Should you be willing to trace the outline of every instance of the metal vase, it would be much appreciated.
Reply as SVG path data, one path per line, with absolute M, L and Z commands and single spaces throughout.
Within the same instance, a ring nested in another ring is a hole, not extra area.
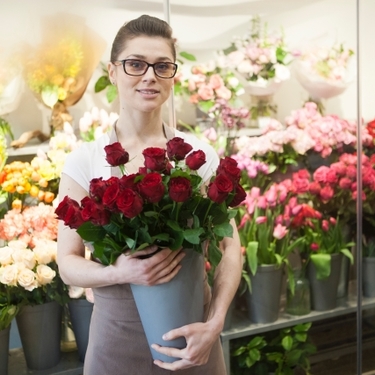
M 364 257 L 362 260 L 362 267 L 363 272 L 362 279 L 362 286 L 363 296 L 366 297 L 371 297 L 369 298 L 375 297 L 375 258 L 371 257 Z
M 252 291 L 247 290 L 247 303 L 249 319 L 254 323 L 270 323 L 276 321 L 279 315 L 283 268 L 272 265 L 258 265 L 256 273 L 254 277 L 251 273 L 250 275 Z
M 93 308 L 93 304 L 85 299 L 74 299 L 68 302 L 70 317 L 77 346 L 78 349 L 79 361 L 84 362 L 86 352 L 89 338 L 89 330 Z
M 20 312 L 16 317 L 19 332 L 27 367 L 32 370 L 44 370 L 55 366 L 59 363 L 61 356 L 60 346 L 61 338 L 62 312 L 62 307 L 56 302 L 50 302 L 44 304 L 32 306 L 24 306 Z
M 311 290 L 311 304 L 312 310 L 319 311 L 323 311 L 335 309 L 337 305 L 337 298 L 338 288 L 340 277 L 342 258 L 343 254 L 339 253 L 337 254 L 331 254 L 331 271 L 330 275 L 326 278 L 322 280 L 318 280 L 316 276 L 316 269 L 314 264 L 310 261 L 307 266 L 307 273 L 310 284 Z
M 8 327 L 3 330 L 0 330 L 0 374 L 5 375 L 9 374 L 8 373 L 8 368 L 9 348 L 10 327 L 10 324 Z
M 195 322 L 202 322 L 204 317 L 204 260 L 202 255 L 197 252 L 190 249 L 184 249 L 186 255 L 181 262 L 182 267 L 178 273 L 170 282 L 153 286 L 131 285 L 135 301 L 145 333 L 149 345 L 156 343 L 162 346 L 173 347 L 183 349 L 186 345 L 186 341 L 184 337 L 168 341 L 162 339 L 162 335 L 173 329 Z M 151 348 L 150 348 L 153 359 L 159 359 L 164 362 L 173 362 L 179 359 L 160 354 Z

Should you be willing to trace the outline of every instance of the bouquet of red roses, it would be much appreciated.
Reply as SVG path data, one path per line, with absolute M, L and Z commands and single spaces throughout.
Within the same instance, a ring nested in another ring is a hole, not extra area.
M 105 147 L 106 159 L 111 166 L 118 166 L 122 172 L 122 177 L 112 177 L 107 180 L 95 178 L 90 181 L 89 194 L 80 203 L 66 196 L 60 203 L 56 210 L 58 218 L 71 228 L 76 229 L 83 240 L 93 245 L 93 256 L 106 265 L 112 264 L 120 254 L 140 250 L 153 244 L 175 250 L 182 248 L 191 248 L 201 253 L 203 252 L 202 244 L 207 241 L 208 259 L 213 266 L 217 265 L 221 258 L 219 243 L 224 237 L 231 237 L 233 232 L 230 220 L 235 216 L 237 211 L 232 209 L 243 201 L 246 195 L 244 190 L 239 183 L 241 172 L 235 160 L 229 157 L 222 158 L 215 174 L 206 187 L 197 171 L 206 161 L 206 155 L 202 150 L 192 151 L 193 147 L 178 136 L 168 141 L 166 149 L 150 147 L 143 150 L 144 166 L 135 174 L 126 174 L 126 164 L 129 160 L 129 155 L 118 142 Z

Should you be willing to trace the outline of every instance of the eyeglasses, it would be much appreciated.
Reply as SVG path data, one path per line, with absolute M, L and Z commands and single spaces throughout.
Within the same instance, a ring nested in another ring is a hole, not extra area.
M 176 74 L 178 65 L 174 63 L 168 62 L 159 62 L 152 64 L 142 60 L 128 59 L 115 61 L 114 60 L 113 64 L 118 66 L 122 63 L 124 71 L 127 75 L 134 76 L 141 76 L 145 74 L 150 66 L 152 67 L 156 76 L 160 78 L 167 79 L 173 78 Z

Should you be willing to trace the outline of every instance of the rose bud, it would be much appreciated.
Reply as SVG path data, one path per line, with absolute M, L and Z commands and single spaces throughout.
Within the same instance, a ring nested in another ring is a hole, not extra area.
M 101 202 L 105 191 L 107 186 L 106 182 L 100 177 L 101 178 L 95 178 L 90 181 L 89 192 L 90 197 L 96 200 L 96 201 Z
M 119 142 L 118 142 L 113 143 L 113 144 L 105 146 L 104 149 L 106 153 L 106 159 L 108 163 L 112 166 L 118 166 L 126 164 L 129 160 L 129 156 L 128 152 L 126 152 Z
M 242 203 L 245 199 L 247 195 L 245 191 L 242 186 L 238 184 L 235 189 L 235 194 L 232 200 L 229 204 L 230 207 L 235 207 Z
M 224 202 L 227 198 L 230 192 L 232 192 L 233 188 L 233 184 L 231 180 L 227 177 L 224 175 L 218 175 L 213 182 L 210 183 L 208 189 L 207 194 L 210 199 L 216 203 L 220 203 Z
M 124 189 L 118 197 L 116 202 L 119 210 L 123 213 L 126 218 L 132 218 L 138 215 L 142 211 L 143 207 L 143 201 L 141 197 L 137 193 L 130 189 Z
M 206 163 L 206 157 L 205 153 L 201 150 L 200 150 L 190 153 L 186 158 L 186 165 L 192 170 L 198 170 L 202 165 Z
M 150 170 L 153 171 L 164 171 L 166 167 L 167 159 L 166 160 L 165 150 L 161 148 L 152 147 L 148 148 L 147 148 L 142 152 L 145 159 L 145 167 Z
M 171 178 L 169 184 L 169 194 L 172 200 L 176 202 L 184 202 L 190 197 L 192 193 L 192 189 L 190 180 L 184 177 L 174 177 L 176 178 Z
M 162 178 L 160 174 L 155 172 L 153 172 L 146 175 L 138 185 L 138 190 L 141 196 L 146 200 L 152 203 L 156 203 L 160 201 L 164 195 L 165 189 L 164 184 L 163 186 Z
M 174 137 L 174 138 L 167 142 L 167 154 L 169 159 L 175 160 L 180 161 L 178 160 L 183 160 L 189 152 L 193 149 L 191 145 L 185 142 L 182 138 L 178 137 Z

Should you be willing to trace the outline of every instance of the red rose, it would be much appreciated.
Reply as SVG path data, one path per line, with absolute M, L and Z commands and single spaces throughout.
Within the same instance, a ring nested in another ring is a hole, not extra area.
M 309 188 L 310 189 L 308 189 L 310 193 L 316 195 L 320 194 L 321 186 L 318 182 L 313 181 L 313 182 L 310 183 Z
M 142 152 L 145 159 L 144 163 L 146 168 L 152 171 L 164 171 L 166 167 L 167 159 L 166 160 L 165 150 L 161 148 L 152 147 L 148 148 L 147 148 Z
M 176 160 L 183 160 L 188 153 L 192 150 L 192 146 L 184 141 L 182 138 L 178 137 L 174 137 L 174 138 L 167 142 L 167 154 L 169 158 L 169 159 Z
M 198 170 L 202 165 L 206 163 L 206 157 L 205 153 L 201 150 L 199 150 L 193 152 L 186 157 L 186 165 L 192 170 Z
M 235 194 L 232 200 L 229 205 L 230 207 L 234 207 L 237 206 L 242 203 L 245 199 L 247 195 L 245 191 L 241 185 L 237 185 L 235 189 Z
M 66 195 L 62 201 L 59 204 L 55 211 L 56 215 L 57 215 L 58 219 L 63 220 L 65 225 L 66 225 L 73 229 L 77 229 L 81 225 L 84 223 L 81 212 L 81 209 L 78 202 L 72 199 L 67 196 Z
M 132 218 L 138 215 L 142 211 L 143 207 L 143 201 L 141 197 L 134 191 L 128 188 L 124 189 L 118 197 L 116 203 L 119 210 L 123 213 L 126 218 Z
M 88 197 L 86 197 L 81 200 L 82 210 L 82 218 L 86 221 L 90 221 L 96 225 L 101 226 L 109 224 L 110 220 L 110 212 L 105 209 L 103 205 L 96 202 L 95 200 Z
M 132 174 L 128 175 L 125 175 L 120 178 L 120 186 L 122 189 L 127 188 L 129 188 L 134 190 L 136 185 L 135 179 L 140 175 L 138 174 Z
M 104 149 L 106 153 L 106 159 L 108 163 L 112 166 L 117 166 L 126 164 L 129 160 L 129 156 L 128 152 L 126 152 L 119 142 L 118 142 L 113 143 L 113 144 L 105 146 Z
M 117 179 L 111 179 L 111 183 L 107 188 L 103 196 L 102 202 L 105 207 L 112 211 L 117 211 L 116 208 L 116 202 L 117 198 L 119 195 L 121 190 L 120 187 L 119 179 L 115 178 Z
M 107 186 L 107 183 L 101 178 L 95 178 L 90 181 L 89 192 L 90 197 L 94 199 L 99 202 L 101 202 L 105 191 Z
M 187 200 L 191 195 L 192 193 L 192 189 L 190 180 L 184 177 L 174 177 L 176 178 L 171 178 L 169 182 L 169 195 L 173 201 L 179 202 L 183 202 Z
M 162 178 L 160 174 L 155 172 L 153 172 L 146 175 L 145 176 L 138 185 L 138 190 L 141 196 L 148 201 L 152 203 L 156 203 L 160 201 L 164 194 L 165 188 L 162 182 Z
M 217 171 L 217 175 L 222 174 L 226 175 L 228 178 L 236 184 L 240 182 L 239 181 L 241 176 L 241 171 L 238 167 L 237 165 L 238 165 L 236 161 L 230 157 L 226 157 L 221 159 L 220 158 L 220 163 L 218 168 Z
M 225 201 L 229 194 L 233 189 L 233 184 L 231 180 L 225 175 L 221 174 L 216 177 L 214 181 L 210 183 L 208 189 L 207 194 L 210 199 L 215 202 L 220 204 L 221 203 Z

